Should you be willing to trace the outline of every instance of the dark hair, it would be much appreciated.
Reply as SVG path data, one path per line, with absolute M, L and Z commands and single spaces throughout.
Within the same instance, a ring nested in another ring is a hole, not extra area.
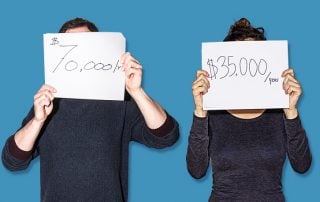
M 256 28 L 251 26 L 251 25 L 250 21 L 245 18 L 241 18 L 241 19 L 237 21 L 232 25 L 230 27 L 228 35 L 225 37 L 224 41 L 240 41 L 244 40 L 248 38 L 252 38 L 255 40 L 266 40 L 266 38 L 264 35 L 264 29 L 261 27 Z
M 77 28 L 80 27 L 87 26 L 90 31 L 93 32 L 98 32 L 98 29 L 95 24 L 85 19 L 77 17 L 64 23 L 61 28 L 60 27 L 59 33 L 64 33 L 69 29 Z

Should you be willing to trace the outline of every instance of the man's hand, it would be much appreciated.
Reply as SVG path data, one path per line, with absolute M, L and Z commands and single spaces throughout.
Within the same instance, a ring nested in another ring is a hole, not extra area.
M 35 95 L 34 98 L 34 120 L 40 123 L 43 123 L 51 113 L 53 109 L 53 102 L 54 96 L 53 94 L 57 91 L 52 86 L 45 84 L 44 84 Z
M 122 68 L 125 73 L 125 83 L 126 89 L 131 96 L 134 97 L 134 94 L 139 93 L 137 92 L 141 91 L 142 71 L 142 67 L 140 63 L 128 52 L 124 54 L 123 54 L 120 60 L 121 65 L 122 63 Z

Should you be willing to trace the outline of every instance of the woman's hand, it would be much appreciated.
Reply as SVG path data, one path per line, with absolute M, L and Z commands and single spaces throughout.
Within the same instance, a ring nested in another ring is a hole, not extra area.
M 206 117 L 207 115 L 207 111 L 203 110 L 203 95 L 207 93 L 210 86 L 209 80 L 207 79 L 209 75 L 207 71 L 203 70 L 198 70 L 197 73 L 197 77 L 195 81 L 193 82 L 192 86 L 192 90 L 195 106 L 194 114 L 198 117 Z
M 282 77 L 284 77 L 283 86 L 283 88 L 286 94 L 289 94 L 289 108 L 285 109 L 283 109 L 287 119 L 293 119 L 297 117 L 298 115 L 297 104 L 300 97 L 302 93 L 302 90 L 300 84 L 296 78 L 294 77 L 294 73 L 293 69 L 288 69 L 284 71 L 283 70 Z

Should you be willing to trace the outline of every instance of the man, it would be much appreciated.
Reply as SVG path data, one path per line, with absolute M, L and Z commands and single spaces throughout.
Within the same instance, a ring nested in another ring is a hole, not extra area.
M 129 53 L 125 53 L 120 60 L 125 76 L 126 90 L 132 100 L 124 101 L 114 101 L 67 99 L 54 98 L 55 88 L 48 85 L 43 85 L 34 97 L 34 104 L 19 130 L 7 140 L 2 152 L 2 161 L 6 168 L 12 171 L 26 169 L 32 159 L 40 155 L 41 181 L 41 201 L 127 201 L 128 183 L 128 147 L 131 140 L 139 142 L 149 147 L 162 148 L 172 145 L 177 141 L 179 134 L 178 123 L 144 92 L 141 86 L 142 72 L 142 65 Z M 99 31 L 94 24 L 81 18 L 76 18 L 65 23 L 59 32 L 82 32 Z

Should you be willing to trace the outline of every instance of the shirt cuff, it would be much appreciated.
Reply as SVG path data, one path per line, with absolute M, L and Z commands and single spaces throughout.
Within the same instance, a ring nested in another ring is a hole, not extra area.
M 149 131 L 150 130 L 152 134 L 157 136 L 162 137 L 166 135 L 171 132 L 174 127 L 174 122 L 173 118 L 169 115 L 167 113 L 167 117 L 165 121 L 160 127 L 155 129 L 150 129 L 149 127 Z
M 14 138 L 14 135 L 12 135 L 9 140 L 9 151 L 12 156 L 20 160 L 25 160 L 29 159 L 32 154 L 32 150 L 30 151 L 25 151 L 20 149 L 17 145 Z
M 202 131 L 203 129 L 207 130 L 208 128 L 208 115 L 205 117 L 197 117 L 197 116 L 193 114 L 193 121 L 191 129 L 191 131 L 200 131 L 198 130 Z
M 299 116 L 295 117 L 297 118 L 291 119 L 287 119 L 285 116 L 284 120 L 285 126 L 287 133 L 287 135 L 292 136 L 297 134 L 297 132 L 304 130 L 302 126 L 301 121 Z

